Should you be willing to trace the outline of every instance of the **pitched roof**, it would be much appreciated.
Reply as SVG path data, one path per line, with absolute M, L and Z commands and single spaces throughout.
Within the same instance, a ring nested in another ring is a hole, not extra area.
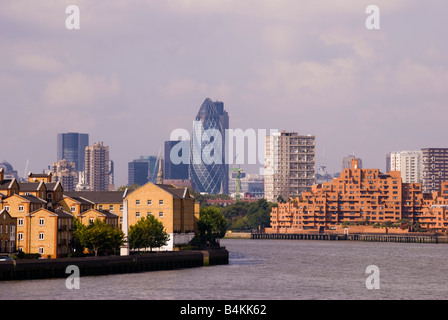
M 189 193 L 187 188 L 180 188 L 173 185 L 161 184 L 156 184 L 158 187 L 168 192 L 174 196 L 174 198 L 182 199 L 183 198 L 192 198 Z
M 81 198 L 85 199 L 94 203 L 122 203 L 123 201 L 124 191 L 64 191 L 64 195 L 72 198 L 76 197 L 77 198 Z
M 45 187 L 45 183 L 41 182 L 19 182 L 19 187 L 21 192 L 34 191 L 40 190 L 39 189 L 40 185 L 43 184 Z

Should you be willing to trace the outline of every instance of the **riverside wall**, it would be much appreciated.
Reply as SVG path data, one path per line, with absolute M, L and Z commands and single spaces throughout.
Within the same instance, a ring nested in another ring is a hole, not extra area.
M 135 254 L 127 256 L 88 257 L 82 258 L 44 259 L 28 260 L 0 261 L 0 281 L 15 280 L 45 279 L 48 278 L 67 278 L 72 272 L 66 273 L 67 267 L 73 265 L 79 268 L 79 272 L 80 276 L 93 276 L 115 274 L 145 272 L 150 271 L 169 270 L 216 265 L 228 264 L 229 258 L 229 252 L 224 248 L 209 250 L 196 250 L 169 252 L 155 252 L 144 254 Z
M 351 234 L 307 233 L 300 234 L 286 233 L 253 233 L 250 239 L 293 240 L 338 240 L 355 241 L 378 242 L 392 242 L 415 243 L 448 243 L 448 236 L 426 235 L 396 234 Z

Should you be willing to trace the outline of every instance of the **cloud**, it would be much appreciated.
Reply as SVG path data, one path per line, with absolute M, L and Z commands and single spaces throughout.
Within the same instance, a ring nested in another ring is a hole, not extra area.
M 43 94 L 43 99 L 46 105 L 53 108 L 56 107 L 99 107 L 99 105 L 95 104 L 101 100 L 109 100 L 111 101 L 121 93 L 120 83 L 117 77 L 113 76 L 108 79 L 102 76 L 92 76 L 79 72 L 74 72 L 72 73 L 66 73 L 57 79 L 50 81 L 47 85 Z
M 26 70 L 40 72 L 49 73 L 53 73 L 58 72 L 62 70 L 64 66 L 64 64 L 57 60 L 51 57 L 47 57 L 35 54 L 24 54 L 15 58 L 15 62 L 18 67 Z

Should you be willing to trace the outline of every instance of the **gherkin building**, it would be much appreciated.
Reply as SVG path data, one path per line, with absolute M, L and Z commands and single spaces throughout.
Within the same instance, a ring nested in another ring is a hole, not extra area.
M 190 177 L 194 189 L 198 192 L 210 194 L 228 193 L 229 166 L 225 161 L 225 152 L 226 148 L 225 141 L 225 130 L 229 128 L 229 119 L 227 111 L 225 111 L 223 102 L 214 102 L 208 98 L 202 104 L 194 122 L 192 138 L 191 140 Z

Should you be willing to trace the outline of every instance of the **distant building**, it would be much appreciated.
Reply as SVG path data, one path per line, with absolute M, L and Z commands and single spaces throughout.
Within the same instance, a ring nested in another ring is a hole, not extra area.
M 78 173 L 76 170 L 76 166 L 74 162 L 70 162 L 64 159 L 58 161 L 53 163 L 50 169 L 52 176 L 52 182 L 61 182 L 62 186 L 65 191 L 71 191 L 75 190 L 75 188 L 78 182 Z
M 448 148 L 423 148 L 422 151 L 422 188 L 424 193 L 431 193 L 435 191 L 440 191 L 442 182 L 448 181 Z
M 185 180 L 189 178 L 189 164 L 187 163 L 174 164 L 171 160 L 170 154 L 173 147 L 177 145 L 181 141 L 165 141 L 164 148 L 164 175 L 165 179 Z M 187 158 L 190 158 L 189 154 Z
M 277 198 L 281 196 L 286 201 L 291 197 L 298 197 L 304 192 L 310 191 L 315 181 L 315 136 L 309 135 L 299 135 L 294 132 L 283 132 L 266 137 L 265 158 L 265 168 L 264 191 L 266 200 L 272 202 L 277 202 Z
M 157 178 L 158 167 L 157 156 L 140 156 L 140 158 L 136 159 L 131 162 L 128 162 L 128 185 L 130 186 L 136 184 L 141 186 L 149 182 L 155 183 Z
M 245 195 L 250 196 L 256 198 L 264 198 L 264 178 L 258 174 L 251 174 L 243 172 L 242 171 L 240 179 L 241 187 L 240 191 L 241 199 L 243 199 Z M 232 171 L 229 180 L 229 194 L 233 196 L 236 191 L 236 180 L 237 173 Z
M 224 108 L 224 103 L 218 101 L 214 102 L 208 98 L 203 102 L 195 119 L 193 130 L 190 153 L 191 158 L 189 168 L 191 181 L 195 190 L 200 193 L 215 194 L 221 193 L 228 194 L 228 189 L 229 166 L 226 162 L 226 155 L 225 130 L 229 129 L 229 117 L 227 112 Z M 215 129 L 222 137 L 221 145 L 222 149 L 215 151 L 218 158 L 216 162 L 214 158 L 208 163 L 209 159 L 202 159 L 204 149 L 212 142 L 212 133 Z M 221 150 L 221 154 L 217 153 Z
M 18 179 L 18 174 L 16 170 L 14 170 L 13 166 L 9 163 L 6 161 L 4 161 L 0 163 L 0 168 L 3 168 L 4 170 L 4 178 L 7 179 Z
M 400 171 L 403 184 L 404 183 L 418 183 L 422 181 L 422 151 L 397 151 L 395 152 L 391 152 L 386 155 L 387 162 L 386 166 L 387 172 L 392 171 Z
M 76 171 L 84 171 L 85 152 L 85 148 L 89 145 L 89 135 L 81 133 L 57 133 L 57 160 L 61 160 L 64 159 L 70 162 L 74 162 Z
M 99 142 L 85 148 L 85 183 L 90 186 L 92 191 L 106 191 L 110 189 L 110 171 L 111 173 L 109 154 L 109 147 L 103 145 L 103 142 Z
M 350 169 L 351 167 L 351 165 L 352 159 L 356 159 L 358 162 L 358 164 L 359 168 L 363 168 L 362 163 L 362 159 L 360 158 L 356 158 L 354 155 L 350 155 L 345 157 L 344 156 L 342 166 L 342 170 L 346 169 Z

